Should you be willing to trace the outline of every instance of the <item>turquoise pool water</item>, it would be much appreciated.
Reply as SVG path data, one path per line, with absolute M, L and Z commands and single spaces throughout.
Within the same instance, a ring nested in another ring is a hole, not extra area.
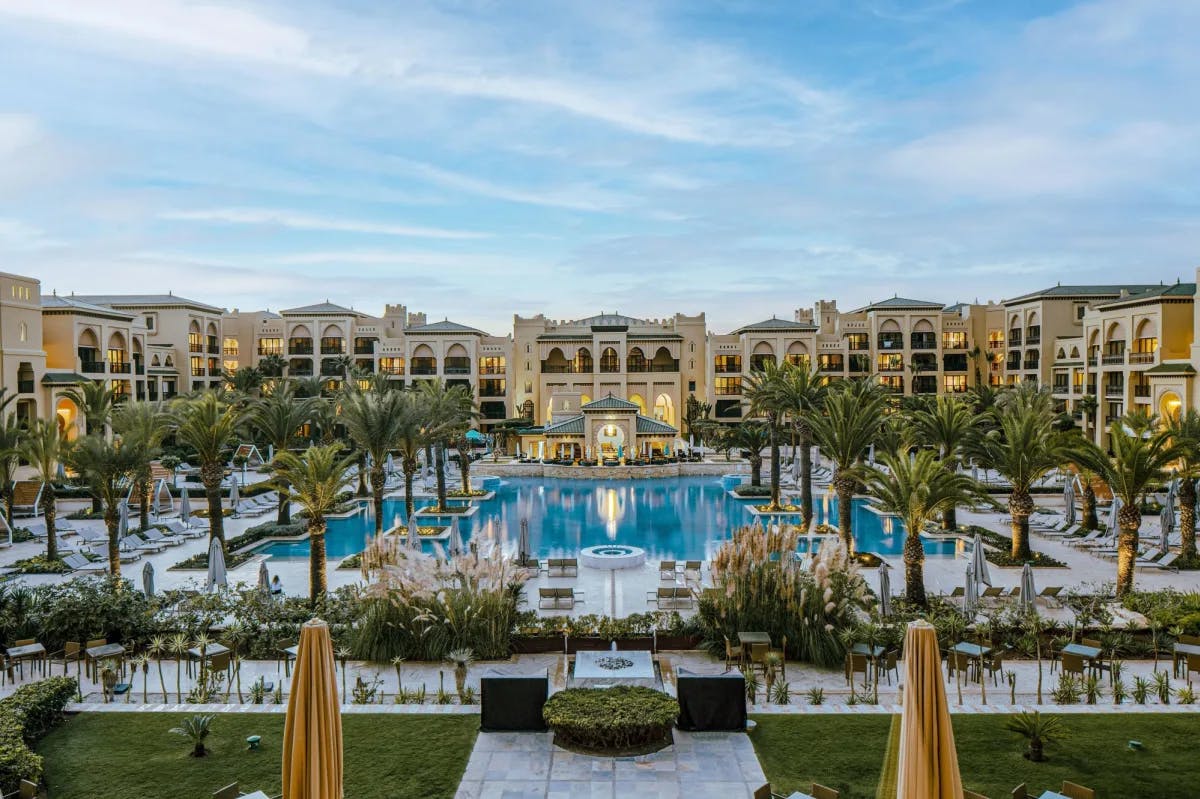
M 752 502 L 730 498 L 717 477 L 686 477 L 636 480 L 596 480 L 513 478 L 503 480 L 493 499 L 478 503 L 480 511 L 459 523 L 465 540 L 498 541 L 514 553 L 521 519 L 528 519 L 531 551 L 538 557 L 574 556 L 583 548 L 612 542 L 645 548 L 649 559 L 709 559 L 737 526 L 753 523 L 754 517 L 747 509 Z M 899 520 L 882 517 L 869 509 L 865 500 L 854 501 L 854 533 L 858 549 L 888 555 L 901 554 L 905 532 Z M 347 518 L 329 520 L 326 549 L 331 560 L 360 552 L 374 528 L 369 511 Z M 263 551 L 273 557 L 308 557 L 308 541 L 268 544 Z M 837 499 L 822 495 L 816 501 L 816 521 L 836 520 Z M 403 514 L 403 500 L 386 500 L 384 506 L 385 528 Z M 954 543 L 928 540 L 924 543 L 927 555 L 953 555 Z M 432 499 L 417 499 L 417 507 L 432 505 Z M 422 524 L 448 522 L 424 518 Z

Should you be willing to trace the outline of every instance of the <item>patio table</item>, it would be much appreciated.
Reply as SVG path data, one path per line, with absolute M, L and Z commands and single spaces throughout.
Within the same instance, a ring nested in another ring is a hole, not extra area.
M 281 657 L 285 671 L 285 676 L 290 676 L 290 670 L 291 664 L 296 660 L 298 653 L 298 645 L 295 645 L 280 649 Z
M 95 665 L 98 661 L 109 658 L 117 658 L 123 661 L 123 657 L 126 652 L 124 645 L 117 643 L 109 643 L 95 646 L 85 649 L 85 653 L 89 674 L 94 680 Z
M 1039 799 L 1069 799 L 1069 797 L 1052 790 L 1048 790 L 1040 795 Z
M 199 647 L 194 647 L 188 650 L 188 675 L 192 676 L 192 663 L 210 660 L 214 657 L 230 652 L 230 649 L 222 644 L 214 642 L 207 645 L 202 653 Z
M 238 799 L 269 799 L 268 794 L 260 790 L 249 794 L 242 794 Z
M 1186 660 L 1186 655 L 1200 655 L 1200 644 L 1193 644 L 1175 643 L 1173 653 L 1173 676 L 1178 676 L 1179 663 Z
M 788 795 L 787 799 L 813 799 L 812 795 L 798 791 L 792 792 L 794 793 Z
M 957 644 L 953 647 L 953 651 L 974 658 L 981 658 L 991 654 L 992 648 L 964 641 Z
M 7 654 L 10 659 L 15 662 L 37 659 L 41 663 L 43 676 L 45 673 L 45 660 L 46 650 L 43 644 L 36 642 L 35 643 L 17 647 L 11 647 L 7 649 Z

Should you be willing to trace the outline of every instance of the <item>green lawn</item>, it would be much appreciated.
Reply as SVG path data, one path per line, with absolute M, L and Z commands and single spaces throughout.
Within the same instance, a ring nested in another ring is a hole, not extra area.
M 60 799 L 157 799 L 210 799 L 213 790 L 237 780 L 243 791 L 262 790 L 273 796 L 281 792 L 281 742 L 284 714 L 228 714 L 215 717 L 207 744 L 211 752 L 203 759 L 191 758 L 187 739 L 167 733 L 184 715 L 161 713 L 84 713 L 69 719 L 40 742 L 35 749 L 44 756 L 50 796 Z M 480 721 L 477 715 L 343 715 L 345 794 L 355 799 L 452 798 L 467 764 Z M 261 751 L 248 751 L 244 739 L 250 734 L 262 735 Z
M 1022 757 L 1023 743 L 1003 729 L 1004 715 L 953 715 L 963 786 L 995 799 L 1006 799 L 1017 784 L 1025 781 L 1033 797 L 1067 779 L 1095 788 L 1099 797 L 1152 796 L 1161 799 L 1183 799 L 1196 796 L 1194 765 L 1200 717 L 1193 714 L 1088 714 L 1062 717 L 1071 739 L 1046 750 L 1050 761 L 1034 765 Z M 842 799 L 875 799 L 890 723 L 890 716 L 768 715 L 753 717 L 758 724 L 751 737 L 773 791 L 784 795 L 817 781 L 842 791 Z M 1127 749 L 1128 739 L 1142 740 L 1145 749 L 1137 752 Z

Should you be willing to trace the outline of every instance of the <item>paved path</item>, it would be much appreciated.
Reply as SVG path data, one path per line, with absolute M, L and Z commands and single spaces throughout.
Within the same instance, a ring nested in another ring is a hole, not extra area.
M 554 746 L 551 733 L 479 733 L 456 799 L 553 799 L 637 797 L 641 799 L 732 799 L 753 796 L 754 790 L 767 782 L 748 736 L 737 733 L 688 733 L 674 730 L 674 745 L 650 755 L 620 758 L 595 757 L 573 753 Z

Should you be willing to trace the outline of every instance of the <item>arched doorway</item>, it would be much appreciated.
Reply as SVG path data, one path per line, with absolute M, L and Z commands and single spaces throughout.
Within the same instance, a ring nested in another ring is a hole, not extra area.
M 656 396 L 653 414 L 653 418 L 675 427 L 675 411 L 673 401 L 669 395 L 663 393 Z
M 596 447 L 602 458 L 616 458 L 625 454 L 625 447 L 626 437 L 623 429 L 619 424 L 607 423 L 599 426 L 596 431 Z

